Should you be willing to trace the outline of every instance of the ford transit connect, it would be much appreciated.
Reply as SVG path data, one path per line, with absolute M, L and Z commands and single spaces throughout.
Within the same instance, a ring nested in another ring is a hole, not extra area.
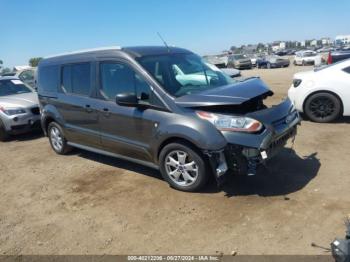
M 165 180 L 174 188 L 185 191 L 196 191 L 206 184 L 210 175 L 214 175 L 219 183 L 225 174 L 252 175 L 256 173 L 257 166 L 273 156 L 296 132 L 299 116 L 292 103 L 288 98 L 278 105 L 268 108 L 263 104 L 264 99 L 274 93 L 258 78 L 251 78 L 240 80 L 234 80 L 215 67 L 208 64 L 197 55 L 185 49 L 170 47 L 113 47 L 81 51 L 46 58 L 41 61 L 38 68 L 38 92 L 42 115 L 41 120 L 43 129 L 54 151 L 59 154 L 64 154 L 74 147 L 124 159 L 159 169 Z

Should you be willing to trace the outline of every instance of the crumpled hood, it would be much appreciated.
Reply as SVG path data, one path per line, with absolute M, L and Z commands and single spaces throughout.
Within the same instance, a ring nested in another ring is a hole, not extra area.
M 16 107 L 22 107 L 26 108 L 38 105 L 38 98 L 37 93 L 31 92 L 33 93 L 28 93 L 13 95 L 8 96 L 0 97 L 0 106 L 5 107 L 11 108 Z
M 175 99 L 175 103 L 181 106 L 186 107 L 200 107 L 207 106 L 230 105 L 238 105 L 243 103 L 249 100 L 263 95 L 266 96 L 270 96 L 274 93 L 259 79 L 261 78 L 254 77 L 240 81 L 234 84 L 211 89 L 203 91 L 198 93 L 186 95 L 180 97 Z

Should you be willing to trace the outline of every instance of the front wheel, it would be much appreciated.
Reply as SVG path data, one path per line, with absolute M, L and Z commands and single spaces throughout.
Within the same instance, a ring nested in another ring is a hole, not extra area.
M 209 176 L 208 171 L 206 167 L 206 163 L 202 154 L 194 148 L 188 145 L 180 143 L 172 143 L 165 146 L 162 150 L 160 154 L 160 170 L 163 177 L 173 188 L 183 191 L 192 192 L 197 191 L 203 187 L 207 183 Z
M 63 155 L 67 153 L 73 149 L 67 144 L 67 141 L 64 136 L 63 131 L 60 125 L 55 122 L 51 122 L 48 127 L 48 134 L 50 143 L 53 150 L 58 154 Z
M 342 109 L 340 100 L 333 94 L 329 93 L 321 92 L 323 93 L 317 93 L 311 96 L 306 100 L 304 108 L 305 113 L 308 118 L 312 121 L 322 123 L 331 122 L 337 119 L 341 114 Z

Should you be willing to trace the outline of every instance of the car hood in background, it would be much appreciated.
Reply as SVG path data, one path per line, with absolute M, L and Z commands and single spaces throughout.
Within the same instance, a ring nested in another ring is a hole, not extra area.
M 13 95 L 8 96 L 0 97 L 0 106 L 7 107 L 25 107 L 25 108 L 33 106 L 38 105 L 38 98 L 37 93 L 32 92 L 30 93 L 25 93 L 21 94 Z
M 255 78 L 244 79 L 234 84 L 215 88 L 192 94 L 182 96 L 175 99 L 175 103 L 181 106 L 186 107 L 196 107 L 226 105 L 238 105 L 243 103 L 254 98 L 261 96 L 270 96 L 274 93 L 259 79 L 261 78 L 253 77 Z

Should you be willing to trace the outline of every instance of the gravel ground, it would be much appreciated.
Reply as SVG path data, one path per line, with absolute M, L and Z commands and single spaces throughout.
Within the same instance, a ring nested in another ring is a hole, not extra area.
M 311 242 L 327 246 L 335 237 L 344 235 L 344 219 L 350 212 L 350 177 L 348 165 L 350 158 L 350 132 L 349 119 L 343 119 L 336 124 L 317 124 L 306 121 L 302 122 L 293 150 L 287 148 L 271 162 L 268 168 L 259 176 L 243 178 L 232 178 L 224 188 L 219 190 L 212 184 L 199 193 L 185 193 L 172 190 L 161 178 L 157 171 L 123 161 L 78 150 L 66 156 L 56 155 L 51 149 L 47 139 L 38 134 L 18 136 L 0 145 L 0 254 L 217 254 L 221 252 L 228 255 L 234 250 L 241 254 L 324 254 L 322 250 L 311 247 Z M 291 83 L 293 74 L 298 71 L 312 69 L 308 67 L 295 67 L 291 64 L 290 68 L 251 70 L 241 71 L 244 76 L 260 75 L 276 94 L 268 100 L 268 104 L 276 104 L 284 98 Z

